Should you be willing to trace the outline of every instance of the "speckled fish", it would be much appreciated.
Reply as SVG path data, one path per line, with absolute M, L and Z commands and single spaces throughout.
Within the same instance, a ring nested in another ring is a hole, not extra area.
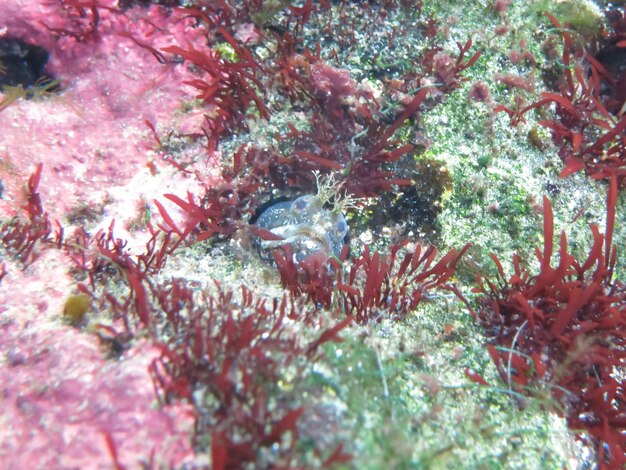
M 326 209 L 322 200 L 317 195 L 303 195 L 291 201 L 279 202 L 267 208 L 258 218 L 254 224 L 258 227 L 268 230 L 273 236 L 261 238 L 258 242 L 259 248 L 263 253 L 282 246 L 290 246 L 295 262 L 299 262 L 311 254 L 322 251 L 331 256 L 339 256 L 344 245 L 344 241 L 348 231 L 348 225 L 342 213 L 336 210 Z

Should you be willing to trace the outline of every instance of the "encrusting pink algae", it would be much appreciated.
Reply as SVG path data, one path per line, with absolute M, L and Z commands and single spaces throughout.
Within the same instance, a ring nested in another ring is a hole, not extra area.
M 0 209 L 4 215 L 13 215 L 20 206 L 21 185 L 39 162 L 46 164 L 46 185 L 41 189 L 44 200 L 54 200 L 55 204 L 47 209 L 53 219 L 62 217 L 80 204 L 97 208 L 114 201 L 113 208 L 107 209 L 119 220 L 136 214 L 129 214 L 119 187 L 139 189 L 127 200 L 137 200 L 138 196 L 150 201 L 171 187 L 182 194 L 194 185 L 193 178 L 184 179 L 166 163 L 161 161 L 154 149 L 155 144 L 147 121 L 166 131 L 173 128 L 182 133 L 198 130 L 202 117 L 188 113 L 181 117 L 181 102 L 190 95 L 183 83 L 188 72 L 182 64 L 160 64 L 150 51 L 138 45 L 147 40 L 155 48 L 176 44 L 180 41 L 195 43 L 201 48 L 202 28 L 191 28 L 192 21 L 174 13 L 167 17 L 161 7 L 135 8 L 123 15 L 110 9 L 118 2 L 98 2 L 99 19 L 97 35 L 80 42 L 73 37 L 55 35 L 52 30 L 70 27 L 57 2 L 9 0 L 0 3 L 0 30 L 2 34 L 40 45 L 47 49 L 50 55 L 47 70 L 58 80 L 63 93 L 45 100 L 20 101 L 19 106 L 9 106 L 0 115 L 0 154 L 2 158 L 0 177 L 5 187 L 5 196 L 0 201 Z M 211 166 L 210 162 L 198 169 L 206 178 Z M 135 41 L 124 34 L 131 34 Z
M 98 2 L 100 15 L 97 37 L 80 42 L 72 37 L 55 35 L 52 30 L 71 26 L 57 2 L 21 0 L 0 1 L 0 38 L 8 36 L 45 47 L 50 55 L 47 69 L 58 81 L 64 93 L 39 100 L 21 100 L 0 112 L 0 179 L 5 187 L 0 203 L 0 217 L 12 217 L 25 205 L 24 182 L 40 161 L 46 166 L 40 193 L 51 219 L 60 219 L 81 207 L 91 208 L 106 227 L 114 217 L 119 229 L 138 215 L 136 201 L 160 198 L 167 187 L 183 192 L 197 185 L 193 178 L 183 178 L 173 166 L 159 159 L 147 121 L 185 132 L 191 125 L 176 115 L 187 93 L 180 85 L 185 70 L 178 64 L 161 65 L 149 51 L 119 34 L 130 30 L 136 39 L 147 37 L 154 48 L 202 37 L 200 28 L 190 29 L 190 19 L 166 17 L 161 7 L 136 8 L 123 15 L 107 9 L 117 2 Z M 147 368 L 158 352 L 147 343 L 137 345 L 118 361 L 110 362 L 103 355 L 97 338 L 58 322 L 58 314 L 73 286 L 67 272 L 68 260 L 66 254 L 45 251 L 37 262 L 24 271 L 6 259 L 6 275 L 0 287 L 0 410 L 0 468 L 110 468 L 112 460 L 107 435 L 113 440 L 119 460 L 134 469 L 152 455 L 156 464 L 177 467 L 193 456 L 191 447 L 192 419 L 188 405 L 176 404 L 156 409 L 156 396 Z M 211 167 L 204 166 L 198 170 L 210 177 Z M 134 231 L 141 246 L 147 238 Z

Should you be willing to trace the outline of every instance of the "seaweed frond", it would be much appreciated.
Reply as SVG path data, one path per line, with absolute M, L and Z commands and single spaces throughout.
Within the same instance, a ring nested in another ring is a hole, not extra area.
M 4 95 L 0 101 L 0 112 L 4 110 L 14 103 L 22 99 L 39 99 L 50 96 L 58 89 L 60 83 L 56 80 L 51 80 L 47 78 L 42 78 L 37 81 L 34 86 L 25 88 L 21 85 L 12 86 L 10 85 L 6 85 L 1 88 L 1 93 Z M 0 62 L 0 73 L 2 73 L 2 65 Z
M 347 210 L 356 208 L 362 205 L 366 198 L 358 198 L 350 194 L 343 188 L 345 181 L 337 181 L 334 173 L 322 174 L 318 171 L 313 171 L 317 189 L 317 198 L 323 206 L 328 203 L 333 204 L 332 212 L 339 213 L 343 213 Z

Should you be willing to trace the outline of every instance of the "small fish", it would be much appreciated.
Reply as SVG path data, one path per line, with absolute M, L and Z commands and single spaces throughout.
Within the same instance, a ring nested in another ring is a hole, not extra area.
M 295 262 L 299 262 L 313 253 L 323 252 L 329 256 L 339 256 L 344 245 L 349 228 L 344 216 L 340 211 L 324 208 L 325 201 L 316 195 L 303 195 L 291 201 L 279 202 L 267 208 L 258 218 L 255 223 L 256 227 L 269 231 L 269 236 L 258 235 L 257 245 L 262 255 L 271 253 L 272 250 L 284 246 L 290 246 Z

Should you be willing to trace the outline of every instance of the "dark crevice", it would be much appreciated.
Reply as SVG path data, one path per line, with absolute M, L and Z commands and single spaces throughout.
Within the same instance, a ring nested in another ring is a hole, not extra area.
M 19 39 L 9 38 L 0 38 L 0 89 L 4 90 L 7 87 L 21 87 L 25 89 L 42 86 L 54 81 L 54 77 L 46 72 L 46 66 L 49 56 L 48 52 L 40 46 L 29 44 Z

